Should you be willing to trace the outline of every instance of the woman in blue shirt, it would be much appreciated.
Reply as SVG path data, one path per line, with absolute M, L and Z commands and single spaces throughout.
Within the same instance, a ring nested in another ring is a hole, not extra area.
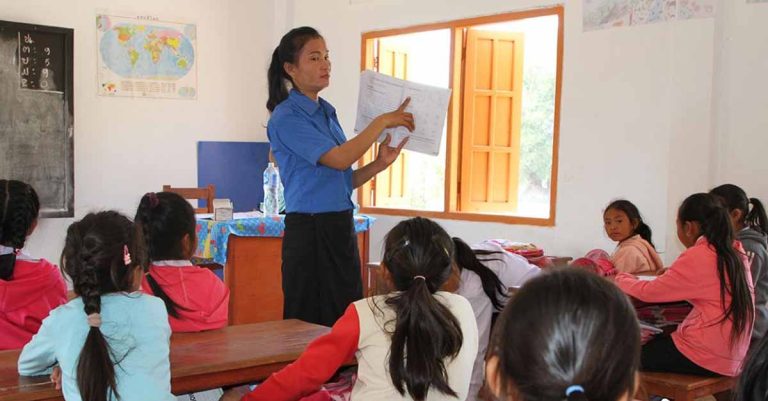
M 350 303 L 362 298 L 359 252 L 354 232 L 352 190 L 360 186 L 391 164 L 398 156 L 406 141 L 395 148 L 388 147 L 389 137 L 383 142 L 374 161 L 355 170 L 351 167 L 372 145 L 384 129 L 403 126 L 412 131 L 414 127 L 413 115 L 405 111 L 408 99 L 395 111 L 378 116 L 367 128 L 348 141 L 339 123 L 334 107 L 317 94 L 329 85 L 331 66 L 325 41 L 315 29 L 301 26 L 288 32 L 274 51 L 268 73 L 269 93 L 267 108 L 271 114 L 267 128 L 271 148 L 279 166 L 285 191 L 286 213 L 282 253 L 282 276 L 284 299 L 284 319 L 294 318 L 330 326 L 339 318 Z

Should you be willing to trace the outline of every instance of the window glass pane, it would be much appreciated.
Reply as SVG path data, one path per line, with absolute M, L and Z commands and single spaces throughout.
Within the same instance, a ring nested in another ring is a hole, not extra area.
M 403 151 L 405 163 L 405 183 L 402 196 L 378 197 L 375 206 L 434 211 L 444 211 L 445 199 L 445 184 L 446 138 L 445 127 L 438 157 L 415 152 Z M 450 46 L 450 30 L 445 29 L 380 38 L 379 45 L 381 49 L 393 49 L 397 52 L 406 54 L 407 64 L 405 70 L 406 78 L 410 81 L 445 88 L 449 88 Z M 401 73 L 401 68 L 395 68 Z

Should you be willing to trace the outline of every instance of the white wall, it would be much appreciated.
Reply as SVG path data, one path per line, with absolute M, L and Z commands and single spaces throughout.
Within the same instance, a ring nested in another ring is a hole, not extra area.
M 654 230 L 657 245 L 661 250 L 671 249 L 665 257 L 670 262 L 679 251 L 674 233 L 674 212 L 685 195 L 706 189 L 711 181 L 708 171 L 712 137 L 711 122 L 714 19 L 706 19 L 666 23 L 583 33 L 581 0 L 566 0 L 565 5 L 565 46 L 561 110 L 559 178 L 556 227 L 551 228 L 458 221 L 440 221 L 449 232 L 471 241 L 494 237 L 531 241 L 545 248 L 548 253 L 577 256 L 594 247 L 613 248 L 602 229 L 602 208 L 613 198 L 625 197 L 635 202 Z M 331 87 L 321 94 L 337 106 L 343 127 L 349 132 L 354 124 L 361 32 L 507 12 L 555 4 L 551 1 L 519 0 L 458 1 L 422 0 L 417 2 L 373 1 L 353 5 L 347 0 L 294 0 L 292 26 L 311 25 L 319 29 L 326 38 L 334 63 Z M 379 215 L 372 231 L 371 258 L 378 259 L 383 235 L 402 218 Z
M 717 20 L 718 39 L 716 45 L 718 49 L 715 60 L 715 93 L 716 105 L 715 126 L 718 142 L 718 150 L 715 154 L 715 184 L 731 182 L 743 187 L 749 196 L 760 198 L 765 203 L 768 199 L 768 161 L 768 111 L 768 41 L 768 3 L 748 4 L 743 1 L 721 0 L 720 7 L 722 11 Z
M 196 142 L 200 140 L 265 140 L 266 62 L 267 45 L 274 31 L 283 29 L 274 25 L 277 14 L 283 22 L 286 14 L 275 9 L 272 1 L 255 2 L 194 0 L 142 0 L 120 1 L 96 0 L 0 0 L 0 19 L 14 21 L 75 28 L 74 90 L 75 110 L 75 218 L 80 218 L 89 211 L 116 208 L 132 216 L 141 194 L 160 190 L 162 185 L 196 186 Z M 152 15 L 161 19 L 197 23 L 198 100 L 193 101 L 97 97 L 96 58 L 97 50 L 95 20 L 96 12 L 113 13 L 119 15 Z M 28 243 L 27 250 L 34 255 L 58 261 L 66 228 L 73 219 L 43 219 Z
M 195 143 L 199 140 L 264 140 L 266 88 L 265 71 L 272 51 L 288 28 L 305 24 L 317 27 L 325 35 L 334 61 L 331 87 L 321 94 L 337 106 L 345 131 L 351 133 L 354 125 L 361 32 L 492 14 L 556 4 L 546 0 L 419 0 L 377 0 L 351 5 L 349 0 L 240 1 L 172 0 L 157 1 L 57 0 L 0 0 L 0 19 L 75 28 L 75 189 L 76 219 L 91 210 L 113 208 L 132 214 L 140 194 L 168 184 L 196 185 Z M 453 234 L 474 242 L 492 236 L 536 242 L 550 253 L 577 256 L 594 247 L 612 248 L 602 231 L 601 210 L 611 199 L 624 196 L 636 202 L 656 233 L 658 247 L 667 250 L 665 258 L 669 263 L 681 250 L 674 233 L 674 211 L 685 196 L 725 180 L 740 184 L 752 195 L 768 200 L 768 188 L 763 181 L 768 169 L 762 155 L 768 147 L 768 113 L 763 111 L 768 95 L 768 27 L 761 24 L 768 16 L 768 4 L 747 4 L 741 0 L 720 0 L 716 19 L 691 20 L 583 33 L 581 27 L 581 0 L 565 0 L 565 43 L 557 220 L 554 228 L 456 221 L 439 221 Z M 94 19 L 97 12 L 149 15 L 198 24 L 198 100 L 189 101 L 105 98 L 96 96 L 96 39 Z M 56 261 L 70 219 L 44 219 L 29 241 L 28 251 Z M 381 216 L 372 231 L 371 259 L 378 259 L 382 236 L 401 218 Z

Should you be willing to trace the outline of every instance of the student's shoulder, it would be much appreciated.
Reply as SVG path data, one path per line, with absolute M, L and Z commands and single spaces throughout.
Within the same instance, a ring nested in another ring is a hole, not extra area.
M 439 291 L 435 293 L 435 297 L 441 300 L 449 309 L 458 311 L 462 313 L 468 313 L 474 317 L 474 314 L 470 303 L 464 296 L 449 292 L 443 291 Z
M 128 313 L 133 313 L 141 315 L 160 316 L 167 314 L 164 303 L 160 298 L 138 291 L 129 293 L 115 293 L 102 296 L 102 305 L 109 304 L 118 309 L 121 309 Z
M 56 321 L 67 320 L 71 319 L 84 313 L 84 305 L 82 299 L 79 297 L 77 297 L 51 310 L 46 320 Z

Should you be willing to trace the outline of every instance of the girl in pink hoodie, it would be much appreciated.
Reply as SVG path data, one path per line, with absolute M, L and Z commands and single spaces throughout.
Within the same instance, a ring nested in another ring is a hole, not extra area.
M 228 322 L 229 290 L 219 278 L 209 270 L 192 264 L 190 260 L 196 248 L 196 222 L 193 208 L 187 201 L 177 194 L 168 192 L 146 193 L 142 198 L 135 217 L 135 223 L 139 238 L 143 238 L 146 245 L 148 260 L 140 261 L 146 272 L 142 285 L 142 291 L 160 298 L 164 301 L 168 312 L 170 326 L 173 332 L 191 332 L 223 328 Z
M 664 268 L 663 264 L 651 240 L 652 233 L 650 228 L 643 220 L 636 206 L 628 200 L 617 200 L 609 204 L 604 213 L 604 227 L 607 235 L 614 241 L 618 242 L 617 248 L 611 256 L 611 261 L 618 272 L 634 273 L 647 272 L 655 272 Z
M 741 245 L 735 238 L 728 212 L 714 195 L 699 192 L 687 198 L 679 208 L 677 222 L 678 238 L 687 248 L 669 268 L 666 272 L 651 281 L 643 281 L 630 274 L 620 272 L 614 280 L 625 293 L 645 302 L 671 302 L 684 300 L 693 305 L 692 311 L 671 335 L 659 335 L 642 347 L 641 365 L 644 370 L 672 372 L 699 375 L 716 375 L 737 376 L 749 345 L 755 312 L 753 287 L 747 258 Z
M 28 184 L 14 180 L 0 180 L 0 350 L 15 349 L 22 348 L 38 331 L 42 321 L 52 309 L 66 302 L 66 285 L 58 268 L 46 260 L 32 258 L 21 251 L 27 238 L 36 226 L 40 206 L 38 197 L 34 189 Z

